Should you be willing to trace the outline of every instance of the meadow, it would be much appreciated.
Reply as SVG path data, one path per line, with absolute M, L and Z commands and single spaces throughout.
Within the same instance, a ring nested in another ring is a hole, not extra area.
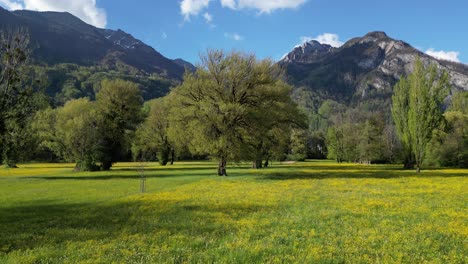
M 233 165 L 228 168 L 229 177 L 216 177 L 216 164 L 209 162 L 188 162 L 162 167 L 154 163 L 118 163 L 110 172 L 72 172 L 74 164 L 39 164 L 19 165 L 20 169 L 0 169 L 0 263 L 332 263 L 468 263 L 468 170 L 454 169 L 425 170 L 419 175 L 412 171 L 399 170 L 400 166 L 339 164 L 329 161 L 308 161 L 294 164 L 274 163 L 271 168 L 259 170 L 250 169 L 247 164 Z M 140 174 L 142 170 L 146 178 L 146 193 L 140 194 Z

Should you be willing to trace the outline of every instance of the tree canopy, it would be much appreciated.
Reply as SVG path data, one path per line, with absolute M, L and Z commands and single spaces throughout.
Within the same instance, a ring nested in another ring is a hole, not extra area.
M 395 87 L 392 110 L 394 120 L 397 128 L 398 134 L 404 145 L 415 159 L 415 164 L 419 173 L 425 155 L 426 147 L 432 136 L 433 130 L 439 127 L 443 119 L 443 112 L 442 108 L 443 102 L 449 91 L 449 76 L 447 72 L 443 72 L 439 74 L 435 65 L 425 68 L 421 60 L 418 58 L 415 63 L 413 73 L 406 78 L 402 78 Z
M 264 148 L 269 144 L 264 144 L 273 129 L 280 128 L 285 124 L 298 124 L 302 122 L 296 118 L 290 118 L 298 113 L 295 105 L 289 97 L 290 87 L 280 80 L 280 71 L 271 60 L 258 61 L 255 56 L 236 52 L 227 54 L 222 51 L 209 51 L 206 55 L 201 57 L 202 64 L 195 73 L 186 73 L 182 84 L 173 91 L 174 104 L 171 112 L 172 132 L 173 137 L 177 137 L 181 134 L 190 135 L 185 137 L 186 143 L 191 151 L 197 153 L 206 153 L 219 160 L 218 175 L 226 176 L 226 165 L 227 161 L 254 160 L 263 158 Z

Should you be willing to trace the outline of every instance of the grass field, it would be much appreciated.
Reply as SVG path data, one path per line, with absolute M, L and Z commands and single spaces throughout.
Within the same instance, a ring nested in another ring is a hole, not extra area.
M 0 263 L 214 263 L 401 263 L 468 263 L 468 170 L 443 169 L 423 171 L 421 175 L 392 166 L 366 166 L 310 161 L 296 164 L 273 164 L 272 168 L 256 171 L 244 166 L 233 166 L 228 168 L 229 178 L 216 177 L 216 164 L 205 162 L 180 163 L 173 166 L 161 167 L 156 164 L 145 164 L 147 194 L 139 194 L 139 163 L 118 164 L 111 172 L 72 173 L 73 164 L 31 164 L 14 170 L 0 169 Z

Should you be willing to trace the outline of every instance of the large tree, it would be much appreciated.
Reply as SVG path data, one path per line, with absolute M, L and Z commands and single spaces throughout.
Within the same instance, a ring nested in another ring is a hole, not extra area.
M 207 154 L 219 160 L 218 175 L 227 177 L 226 166 L 228 161 L 253 160 L 257 154 L 262 157 L 262 143 L 259 134 L 263 135 L 263 139 L 267 138 L 266 133 L 276 126 L 272 123 L 282 123 L 280 119 L 272 120 L 271 111 L 288 100 L 289 88 L 279 79 L 280 71 L 271 60 L 258 61 L 255 56 L 235 52 L 227 54 L 222 51 L 209 51 L 206 56 L 201 57 L 201 65 L 195 73 L 186 73 L 183 84 L 176 88 L 173 92 L 174 103 L 171 112 L 171 136 L 185 143 L 193 153 Z M 252 152 L 256 145 L 252 142 L 257 142 L 259 153 Z
M 0 37 L 0 153 L 0 160 L 4 162 L 7 167 L 16 167 L 19 155 L 19 150 L 26 126 L 25 120 L 30 116 L 32 103 L 32 89 L 23 83 L 21 78 L 23 67 L 27 62 L 29 55 L 29 34 L 24 30 L 2 30 Z
M 402 77 L 399 82 L 395 85 L 393 94 L 392 99 L 392 108 L 391 108 L 393 120 L 394 121 L 398 137 L 402 144 L 404 151 L 404 169 L 414 169 L 414 153 L 412 150 L 412 136 L 409 132 L 409 107 L 410 103 L 409 99 L 410 89 L 409 81 L 406 77 Z
M 458 111 L 451 111 L 444 114 L 446 121 L 445 129 L 441 130 L 436 130 L 431 141 L 430 142 L 428 148 L 428 163 L 432 165 L 440 166 L 453 167 L 468 168 L 468 115 Z
M 130 149 L 131 137 L 142 119 L 141 110 L 143 100 L 141 96 L 139 88 L 137 84 L 128 81 L 120 80 L 104 80 L 101 85 L 101 89 L 96 96 L 97 100 L 96 103 L 97 113 L 100 119 L 98 124 L 100 137 L 99 146 L 99 160 L 103 170 L 109 170 L 113 164 L 121 159 L 127 154 Z
M 254 109 L 251 110 L 249 119 L 252 125 L 248 129 L 249 131 L 245 139 L 250 148 L 245 154 L 251 154 L 250 160 L 253 160 L 252 167 L 258 169 L 265 165 L 268 166 L 270 158 L 276 158 L 281 155 L 281 152 L 288 153 L 288 145 L 294 142 L 296 152 L 300 152 L 305 159 L 306 150 L 299 151 L 300 143 L 306 144 L 306 139 L 300 142 L 299 137 L 294 137 L 302 131 L 307 127 L 305 115 L 300 112 L 297 106 L 290 97 L 291 87 L 283 82 L 278 82 L 273 85 L 265 85 L 257 90 L 258 95 L 261 100 Z
M 415 63 L 413 72 L 406 78 L 402 78 L 395 87 L 392 99 L 392 113 L 397 129 L 398 134 L 405 147 L 411 154 L 414 158 L 417 172 L 420 172 L 427 144 L 430 140 L 434 129 L 438 128 L 443 119 L 442 108 L 444 98 L 447 96 L 449 89 L 449 75 L 445 71 L 439 74 L 435 65 L 425 68 L 421 60 L 418 58 Z
M 149 156 L 153 153 L 155 153 L 160 164 L 164 166 L 171 160 L 172 164 L 174 160 L 174 148 L 172 143 L 170 142 L 168 134 L 169 124 L 169 120 L 168 116 L 170 110 L 168 101 L 168 97 L 151 100 L 146 103 L 149 108 L 149 112 L 145 122 L 138 127 L 132 149 L 141 157 Z
M 75 170 L 80 171 L 88 171 L 97 170 L 96 161 L 97 163 L 98 143 L 100 138 L 97 127 L 98 120 L 94 102 L 90 102 L 87 98 L 83 98 L 69 101 L 62 107 L 55 109 L 48 109 L 38 112 L 34 123 L 34 127 L 42 141 L 42 145 L 47 148 L 66 161 L 72 162 L 76 162 Z

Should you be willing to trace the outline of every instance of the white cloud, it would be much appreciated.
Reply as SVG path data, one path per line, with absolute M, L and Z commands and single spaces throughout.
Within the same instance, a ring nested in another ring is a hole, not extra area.
M 254 9 L 260 11 L 260 13 L 270 13 L 278 9 L 289 9 L 296 8 L 305 3 L 308 0 L 221 0 L 222 6 L 227 7 L 233 9 Z
M 339 47 L 343 45 L 345 43 L 341 41 L 340 42 L 339 35 L 330 33 L 325 33 L 314 37 L 308 37 L 304 36 L 300 38 L 301 40 L 301 44 L 307 42 L 312 41 L 310 40 L 315 40 L 321 43 L 322 44 L 328 44 L 332 46 L 333 47 Z
M 104 28 L 107 23 L 107 16 L 105 10 L 97 7 L 96 0 L 77 0 L 69 1 L 47 0 L 23 0 L 19 1 L 5 0 L 0 0 L 0 4 L 2 4 L 11 10 L 20 9 L 25 9 L 37 11 L 47 11 L 68 12 L 76 16 L 81 19 L 85 22 L 89 24 L 93 25 L 97 27 Z
M 431 48 L 426 51 L 426 55 L 427 54 L 437 59 L 445 60 L 450 61 L 457 62 L 459 63 L 460 61 L 458 57 L 460 53 L 461 52 L 453 51 L 437 51 Z
M 229 8 L 235 10 L 248 9 L 252 9 L 257 10 L 261 13 L 270 13 L 278 9 L 287 9 L 296 8 L 303 4 L 309 0 L 219 0 L 222 7 Z M 190 20 L 190 17 L 199 15 L 203 10 L 207 9 L 209 5 L 212 0 L 182 0 L 180 3 L 180 7 L 181 13 L 186 21 Z
M 236 1 L 234 0 L 221 0 L 221 4 L 223 7 L 227 7 L 232 9 L 236 9 Z
M 4 6 L 5 7 L 10 10 L 16 10 L 23 9 L 23 8 L 22 4 L 15 1 L 9 0 L 0 0 L 0 5 Z
M 206 23 L 210 24 L 212 22 L 213 18 L 213 16 L 207 12 L 203 14 L 204 20 L 205 18 Z
M 206 8 L 207 8 L 211 0 L 183 0 L 180 4 L 181 13 L 184 17 L 185 20 L 190 20 L 190 16 L 195 16 L 197 15 Z
M 168 35 L 167 36 L 166 32 L 162 32 L 161 36 L 163 40 L 164 39 L 167 39 Z
M 240 41 L 244 39 L 245 38 L 237 33 L 226 33 L 224 34 L 225 38 L 231 39 L 236 41 Z

